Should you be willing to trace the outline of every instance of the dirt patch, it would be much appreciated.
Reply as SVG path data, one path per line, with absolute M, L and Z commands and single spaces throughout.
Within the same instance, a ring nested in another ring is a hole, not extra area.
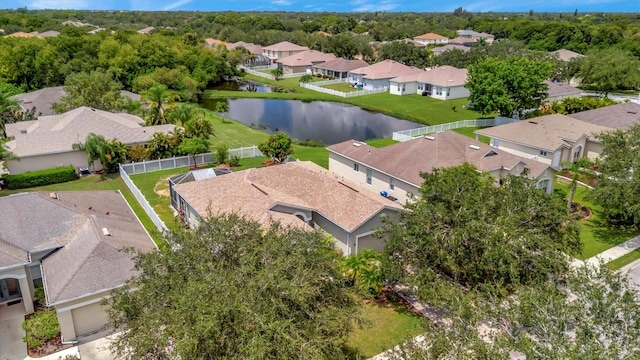
M 168 179 L 174 175 L 170 175 L 161 178 L 157 181 L 154 187 L 154 192 L 160 196 L 169 197 L 170 195 L 168 183 Z

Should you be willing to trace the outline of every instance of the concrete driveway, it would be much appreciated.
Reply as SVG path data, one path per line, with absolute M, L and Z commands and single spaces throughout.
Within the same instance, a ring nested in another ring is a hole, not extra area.
M 22 324 L 24 320 L 25 311 L 22 302 L 11 306 L 4 305 L 0 305 L 0 360 L 22 360 L 27 358 L 27 350 L 26 345 L 21 339 L 26 335 L 22 328 Z
M 110 352 L 108 348 L 111 337 L 117 334 L 112 330 L 107 330 L 95 334 L 84 337 L 78 338 L 78 350 L 82 359 L 101 360 L 113 360 L 117 358 Z
M 629 280 L 631 284 L 635 285 L 639 290 L 640 288 L 640 260 L 637 260 L 620 269 L 620 272 L 627 275 Z

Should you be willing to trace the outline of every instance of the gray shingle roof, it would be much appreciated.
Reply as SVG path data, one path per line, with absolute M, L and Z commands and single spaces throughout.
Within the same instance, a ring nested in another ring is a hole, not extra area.
M 53 304 L 113 288 L 122 285 L 134 272 L 133 254 L 121 251 L 124 247 L 133 248 L 142 251 L 151 251 L 156 247 L 120 193 L 115 191 L 58 192 L 58 199 L 53 199 L 46 193 L 27 193 L 4 197 L 0 197 L 0 206 L 3 210 L 3 217 L 0 227 L 0 262 L 20 254 L 15 248 L 28 252 L 54 248 L 60 248 L 42 260 L 42 270 L 48 304 Z M 107 228 L 112 236 L 105 236 L 102 232 L 102 228 Z M 18 258 L 16 264 L 28 262 Z
M 565 146 L 569 146 L 567 142 L 574 142 L 584 135 L 593 139 L 593 135 L 605 131 L 612 129 L 578 120 L 568 116 L 559 114 L 552 114 L 512 123 L 478 130 L 474 133 L 481 135 L 508 141 L 547 151 L 555 151 L 559 148 Z
M 336 72 L 347 72 L 359 68 L 368 66 L 368 63 L 363 60 L 355 59 L 357 60 L 348 60 L 341 58 L 337 58 L 337 59 L 323 63 L 312 66 L 314 68 L 330 70 Z
M 582 90 L 569 85 L 570 84 L 559 82 L 553 82 L 547 80 L 543 82 L 548 86 L 548 95 L 550 98 L 559 96 L 578 95 L 582 94 Z
M 640 104 L 629 102 L 615 104 L 610 106 L 592 110 L 585 111 L 569 115 L 571 117 L 575 119 L 602 126 L 613 128 L 626 130 L 633 125 L 640 123 Z
M 28 111 L 29 111 L 35 107 L 37 114 L 45 115 L 54 115 L 55 113 L 51 108 L 52 103 L 59 102 L 66 93 L 63 86 L 56 87 L 45 88 L 31 92 L 15 95 L 14 99 L 18 100 L 23 108 Z M 140 95 L 128 91 L 122 90 L 120 94 L 133 100 L 140 101 Z
M 85 107 L 81 107 L 59 115 L 42 116 L 37 120 L 14 123 L 6 126 L 7 136 L 15 138 L 5 144 L 16 156 L 21 157 L 67 152 L 72 151 L 72 145 L 79 142 L 84 142 L 89 132 L 104 136 L 107 139 L 116 139 L 126 144 L 136 144 L 149 142 L 155 132 L 169 133 L 175 129 L 175 125 L 142 126 L 145 122 L 137 116 L 126 114 L 117 114 Z
M 526 168 L 530 170 L 529 175 L 535 179 L 549 167 L 533 161 L 528 161 L 452 131 L 439 132 L 431 135 L 433 139 L 419 137 L 415 139 L 381 148 L 375 148 L 365 144 L 354 146 L 355 140 L 351 140 L 330 146 L 328 150 L 359 162 L 414 185 L 419 187 L 423 180 L 419 173 L 429 172 L 433 169 L 461 165 L 466 162 L 471 164 L 483 171 L 492 171 L 498 169 L 510 170 L 520 163 L 524 163 Z M 471 144 L 479 149 L 470 148 Z

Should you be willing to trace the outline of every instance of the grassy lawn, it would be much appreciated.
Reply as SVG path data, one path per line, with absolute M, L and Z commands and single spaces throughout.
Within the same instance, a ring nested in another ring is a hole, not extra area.
M 81 191 L 104 190 L 119 190 L 123 195 L 145 228 L 149 233 L 154 241 L 160 249 L 167 249 L 168 247 L 164 239 L 148 216 L 133 195 L 128 189 L 121 178 L 116 174 L 110 174 L 104 179 L 97 175 L 88 176 L 69 182 L 44 186 L 17 190 L 4 190 L 0 191 L 0 196 L 4 196 L 12 194 L 24 192 L 43 191 L 47 192 L 56 191 Z
M 335 90 L 337 91 L 346 92 L 352 92 L 362 90 L 360 89 L 354 88 L 351 83 L 345 82 L 341 82 L 343 83 L 330 84 L 322 86 L 322 87 Z
M 348 346 L 356 349 L 361 357 L 366 359 L 392 348 L 407 339 L 418 335 L 422 332 L 425 325 L 425 319 L 415 314 L 408 311 L 403 307 L 398 305 L 390 304 L 379 305 L 374 303 L 364 303 L 362 311 L 362 315 L 365 321 L 362 328 L 356 328 L 349 337 Z
M 640 259 L 640 249 L 637 249 L 633 251 L 624 255 L 623 256 L 608 263 L 605 266 L 613 270 L 618 270 L 623 267 L 639 259 Z
M 311 101 L 315 100 L 341 102 L 355 105 L 367 110 L 383 113 L 396 117 L 410 120 L 429 125 L 433 125 L 455 121 L 481 118 L 482 114 L 463 108 L 468 103 L 467 99 L 460 99 L 444 101 L 422 96 L 416 94 L 404 96 L 390 95 L 389 92 L 349 98 L 344 98 L 332 95 L 316 92 L 312 90 L 300 87 L 297 78 L 282 79 L 278 81 L 266 79 L 246 74 L 245 79 L 271 86 L 287 89 L 290 92 L 278 93 L 268 93 L 210 90 L 205 92 L 205 98 L 266 98 L 300 100 Z M 457 111 L 451 110 L 454 105 Z
M 146 199 L 153 208 L 156 213 L 163 221 L 168 228 L 173 230 L 179 228 L 180 224 L 176 221 L 173 214 L 173 210 L 170 206 L 170 202 L 168 182 L 168 178 L 188 171 L 189 170 L 185 167 L 131 175 L 130 178 L 142 193 Z
M 454 129 L 452 130 L 458 133 L 474 139 L 476 138 L 476 134 L 474 134 L 474 131 L 484 128 L 485 127 L 465 127 L 467 128 L 462 128 Z M 490 138 L 485 136 L 479 136 L 478 140 L 483 143 L 488 144 L 489 144 Z
M 389 138 L 383 138 L 381 139 L 371 139 L 364 142 L 368 144 L 369 145 L 377 148 L 381 148 L 398 143 L 400 142 Z
M 579 260 L 584 260 L 594 256 L 612 247 L 628 240 L 640 232 L 636 231 L 604 227 L 602 220 L 599 215 L 600 208 L 592 203 L 585 198 L 590 189 L 579 186 L 576 191 L 574 201 L 590 208 L 593 214 L 591 218 L 587 220 L 583 220 L 579 222 L 580 228 L 580 235 L 583 245 L 582 253 L 576 256 Z M 564 180 L 556 179 L 555 189 L 559 189 L 568 194 L 570 188 L 568 183 L 560 183 Z

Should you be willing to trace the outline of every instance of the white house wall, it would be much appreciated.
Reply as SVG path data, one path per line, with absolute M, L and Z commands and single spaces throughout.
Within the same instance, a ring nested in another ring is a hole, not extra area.
M 499 140 L 499 144 L 498 148 L 507 152 L 521 157 L 525 159 L 531 159 L 547 164 L 551 164 L 554 155 L 552 152 L 548 152 L 546 157 L 540 156 L 540 149 L 527 146 L 506 141 L 507 140 Z M 494 147 L 494 140 L 492 137 L 490 140 L 490 145 Z
M 417 87 L 417 81 L 413 82 L 402 83 L 394 82 L 391 81 L 389 87 L 390 93 L 394 95 L 405 95 L 414 94 L 418 92 Z
M 363 77 L 362 81 L 363 87 L 363 89 L 368 90 L 372 90 L 384 88 L 388 88 L 389 86 L 389 79 L 378 79 L 374 80 Z
M 60 330 L 64 341 L 75 341 L 79 336 L 86 335 L 87 331 L 91 332 L 103 327 L 107 326 L 107 316 L 104 307 L 100 305 L 101 301 L 110 294 L 110 290 L 86 296 L 69 301 L 61 303 L 55 305 L 56 311 L 60 326 Z M 89 327 L 88 322 L 92 323 Z
M 583 154 L 592 160 L 600 156 L 601 152 L 602 152 L 602 148 L 601 144 L 596 142 L 590 141 L 586 141 L 585 148 Z
M 354 162 L 340 155 L 330 152 L 329 157 L 329 170 L 336 175 L 355 183 L 362 187 L 378 194 L 382 191 L 386 191 L 389 196 L 395 197 L 400 204 L 405 204 L 409 199 L 411 194 L 419 194 L 418 188 L 394 177 L 394 190 L 391 190 L 389 182 L 390 176 L 376 170 L 372 168 L 372 184 L 367 184 L 366 165 L 359 163 L 359 171 L 354 171 Z
M 455 99 L 468 97 L 470 94 L 469 90 L 462 86 L 448 87 L 444 87 L 433 85 L 432 87 L 431 96 L 436 99 L 445 100 Z M 440 91 L 440 95 L 438 95 L 438 88 Z
M 86 167 L 88 165 L 86 152 L 82 151 L 70 151 L 65 153 L 36 156 L 26 157 L 20 158 L 20 160 L 13 160 L 7 161 L 7 168 L 11 174 L 19 174 L 24 172 L 41 170 L 63 166 Z M 97 165 L 96 170 L 101 170 L 100 162 L 96 162 Z

